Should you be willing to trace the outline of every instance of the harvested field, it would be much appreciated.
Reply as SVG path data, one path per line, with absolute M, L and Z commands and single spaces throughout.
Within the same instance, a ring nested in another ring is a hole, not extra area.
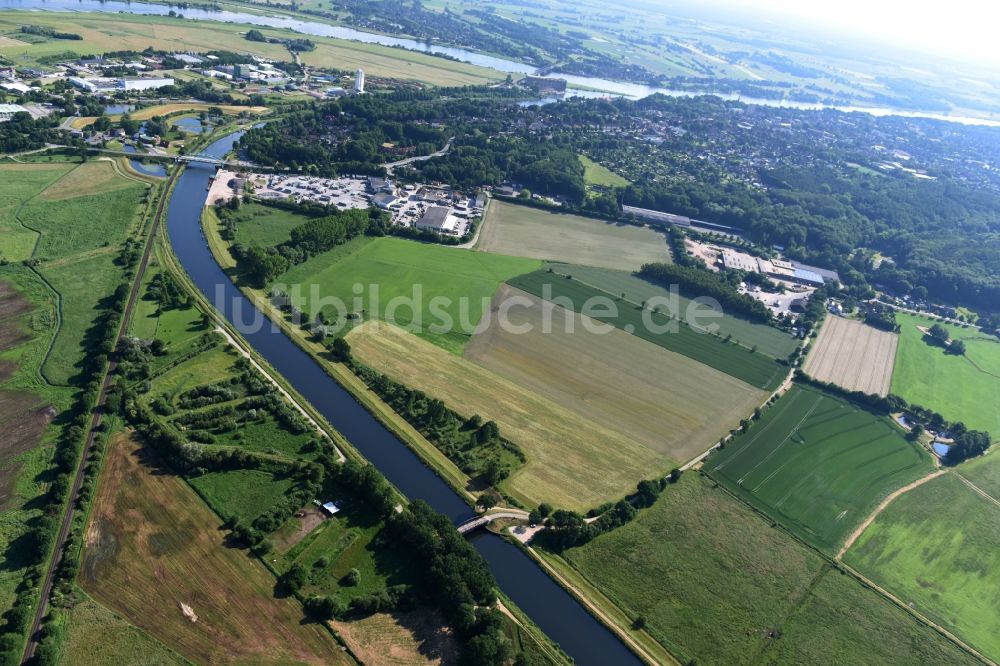
M 803 368 L 806 373 L 819 380 L 835 384 L 846 389 L 884 396 L 888 394 L 891 385 L 893 368 L 899 337 L 895 334 L 877 329 L 861 322 L 834 316 L 828 316 L 810 353 Z
M 303 610 L 293 598 L 275 599 L 273 593 L 275 578 L 242 550 L 226 547 L 218 518 L 202 503 L 182 479 L 162 468 L 152 453 L 122 434 L 111 441 L 86 536 L 79 583 L 89 594 L 142 629 L 196 663 L 350 664 L 334 640 L 318 625 L 302 624 Z
M 766 392 L 611 326 L 607 334 L 591 333 L 584 329 L 584 317 L 503 284 L 492 303 L 490 327 L 476 335 L 465 349 L 465 357 L 500 375 L 610 429 L 615 430 L 674 461 L 685 462 L 699 454 L 735 427 L 766 398 Z M 512 308 L 507 319 L 514 327 L 531 326 L 534 331 L 521 336 L 498 324 L 496 315 L 501 303 L 515 297 L 532 302 L 530 307 Z M 544 307 L 551 312 L 552 333 L 542 333 Z
M 458 646 L 456 640 L 442 618 L 437 613 L 426 611 L 413 611 L 405 613 L 377 613 L 366 618 L 350 622 L 330 622 L 334 628 L 362 663 L 384 666 L 446 666 L 458 663 Z
M 886 418 L 868 411 L 833 394 L 808 386 L 795 385 L 744 433 L 738 436 L 706 461 L 703 470 L 753 506 L 770 515 L 799 537 L 825 551 L 833 552 L 887 494 L 933 471 L 930 455 L 918 444 L 905 439 L 901 430 Z
M 463 416 L 479 415 L 496 421 L 503 435 L 520 446 L 528 461 L 503 482 L 504 488 L 532 507 L 543 501 L 568 509 L 585 510 L 633 491 L 637 480 L 670 470 L 677 461 L 633 441 L 623 434 L 583 417 L 547 397 L 502 377 L 466 359 L 456 356 L 397 327 L 368 321 L 347 335 L 355 358 L 401 383 L 415 387 L 438 399 Z
M 574 215 L 555 213 L 493 199 L 489 205 L 477 247 L 480 251 L 522 257 L 625 270 L 637 270 L 643 263 L 671 261 L 664 234 L 648 228 L 615 223 Z

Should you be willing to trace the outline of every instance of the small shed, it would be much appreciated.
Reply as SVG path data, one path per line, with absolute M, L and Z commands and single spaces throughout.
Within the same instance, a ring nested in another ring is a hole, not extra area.
M 330 516 L 334 515 L 340 511 L 340 508 L 333 502 L 324 502 L 321 506 L 324 512 Z

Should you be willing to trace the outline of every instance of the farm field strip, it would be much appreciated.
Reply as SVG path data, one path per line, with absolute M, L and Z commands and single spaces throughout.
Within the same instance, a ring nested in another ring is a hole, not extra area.
M 668 325 L 672 319 L 665 314 L 653 313 L 627 301 L 618 301 L 616 311 L 610 314 L 588 313 L 595 320 L 612 325 L 673 352 L 679 353 L 705 365 L 728 374 L 757 388 L 772 390 L 779 387 L 788 370 L 769 357 L 711 335 L 697 332 L 685 322 L 674 320 L 676 327 L 675 331 L 659 332 L 651 330 L 645 317 L 658 326 Z M 616 301 L 616 296 L 573 280 L 543 271 L 537 271 L 507 280 L 508 284 L 538 297 L 558 299 L 561 304 L 566 302 L 578 313 L 589 300 L 598 297 Z
M 521 336 L 492 318 L 489 327 L 477 333 L 466 347 L 465 357 L 505 378 L 539 393 L 587 418 L 619 432 L 674 461 L 689 460 L 718 440 L 763 402 L 767 394 L 721 372 L 610 326 L 606 334 L 590 332 L 586 326 L 596 326 L 584 317 L 503 284 L 495 297 L 491 311 L 498 310 L 508 299 L 518 298 L 531 305 L 511 309 L 506 317 L 514 329 L 530 325 L 532 332 Z M 544 333 L 545 321 L 551 321 L 552 332 Z
M 863 323 L 834 316 L 828 316 L 803 367 L 806 373 L 819 380 L 832 383 L 847 389 L 884 396 L 888 394 L 891 385 L 892 371 L 899 339 L 897 335 L 868 326 Z
M 674 463 L 668 456 L 638 444 L 619 432 L 586 418 L 528 387 L 522 386 L 470 361 L 447 352 L 397 327 L 377 322 L 367 322 L 349 332 L 347 338 L 355 357 L 363 363 L 409 386 L 413 386 L 438 399 L 463 416 L 479 415 L 497 421 L 502 435 L 519 445 L 527 457 L 527 462 L 504 482 L 504 487 L 526 504 L 534 505 L 547 501 L 556 506 L 578 510 L 585 510 L 632 492 L 638 480 L 668 471 Z
M 558 213 L 510 203 L 495 199 L 490 202 L 476 248 L 483 252 L 626 270 L 637 270 L 644 263 L 670 261 L 670 256 L 664 234 L 645 227 L 639 227 L 568 214 Z
M 892 377 L 891 392 L 911 402 L 939 412 L 949 421 L 962 421 L 968 428 L 989 431 L 995 438 L 1000 436 L 1000 377 L 1000 343 L 973 330 L 942 323 L 953 339 L 962 339 L 966 345 L 966 353 L 963 357 L 947 353 L 945 349 L 927 342 L 918 326 L 928 327 L 935 323 L 920 316 L 899 312 L 896 316 L 901 329 L 897 354 Z
M 786 359 L 795 349 L 800 342 L 789 334 L 772 326 L 754 322 L 722 312 L 721 318 L 716 313 L 720 312 L 709 305 L 695 302 L 683 294 L 677 293 L 677 307 L 681 316 L 686 316 L 689 311 L 693 317 L 713 316 L 708 321 L 717 326 L 719 335 L 732 335 L 734 340 L 748 349 L 755 346 L 758 352 L 775 359 Z M 617 297 L 624 295 L 624 299 L 636 305 L 652 299 L 670 299 L 674 296 L 669 290 L 629 272 L 577 265 L 550 264 L 545 267 L 558 275 L 569 275 L 574 280 Z
M 811 387 L 795 385 L 744 434 L 739 436 L 706 461 L 704 469 L 740 497 L 772 516 L 801 538 L 827 552 L 834 552 L 856 525 L 869 515 L 876 504 L 894 490 L 933 471 L 930 455 L 917 444 L 909 441 L 885 418 L 871 413 L 840 398 Z

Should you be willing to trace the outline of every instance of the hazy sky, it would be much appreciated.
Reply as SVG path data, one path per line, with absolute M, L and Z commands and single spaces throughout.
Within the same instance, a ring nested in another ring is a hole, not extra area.
M 765 11 L 782 14 L 790 18 L 797 16 L 823 27 L 884 43 L 893 43 L 930 54 L 947 55 L 965 60 L 977 60 L 984 64 L 1000 65 L 1000 3 L 995 0 L 859 0 L 721 0 L 720 4 L 734 6 L 759 15 Z

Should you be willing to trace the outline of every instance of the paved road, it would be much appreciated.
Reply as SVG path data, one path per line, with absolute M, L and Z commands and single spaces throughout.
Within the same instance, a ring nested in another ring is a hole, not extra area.
M 109 364 L 98 398 L 84 446 L 81 453 L 74 481 L 69 494 L 69 499 L 57 537 L 55 541 L 49 566 L 43 582 L 39 604 L 30 630 L 29 639 L 21 663 L 27 665 L 33 658 L 38 646 L 42 621 L 48 611 L 49 599 L 52 591 L 54 574 L 61 560 L 63 549 L 71 528 L 74 512 L 79 499 L 80 490 L 84 480 L 87 461 L 94 444 L 96 433 L 102 422 L 107 393 L 111 385 L 118 363 L 113 359 Z M 116 342 L 116 346 L 124 336 L 140 291 L 140 286 L 153 246 L 153 241 L 159 226 L 168 197 L 167 195 L 180 170 L 177 170 L 163 190 L 146 243 L 143 255 L 138 267 L 122 317 Z
M 423 161 L 433 158 L 443 156 L 450 150 L 454 137 L 450 137 L 442 149 L 431 154 L 423 156 L 417 156 L 408 158 L 394 162 L 386 163 L 382 165 L 390 173 L 394 168 L 416 162 Z

